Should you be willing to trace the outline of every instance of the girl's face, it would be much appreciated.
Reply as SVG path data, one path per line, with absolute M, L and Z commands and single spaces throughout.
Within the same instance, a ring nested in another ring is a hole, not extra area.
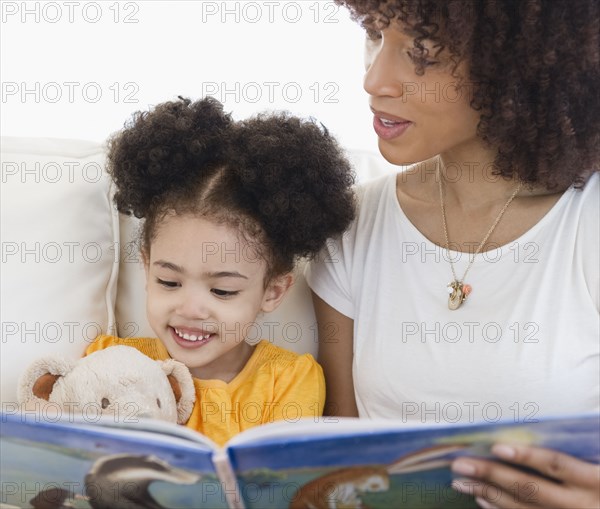
M 374 113 L 374 127 L 379 139 L 379 149 L 387 160 L 398 165 L 416 163 L 447 152 L 467 148 L 473 143 L 481 143 L 475 134 L 480 115 L 469 106 L 472 88 L 466 81 L 458 88 L 458 79 L 452 75 L 452 67 L 446 50 L 436 56 L 437 49 L 431 41 L 423 40 L 423 45 L 430 50 L 424 76 L 419 76 L 415 73 L 413 37 L 402 32 L 398 24 L 393 24 L 367 38 L 365 56 L 366 72 L 363 85 L 370 97 L 370 106 Z M 456 70 L 457 76 L 466 76 L 467 66 L 463 61 Z
M 252 327 L 259 312 L 274 310 L 286 291 L 274 283 L 265 288 L 266 263 L 247 242 L 241 239 L 233 228 L 213 223 L 206 219 L 190 215 L 178 215 L 170 214 L 159 224 L 146 259 L 147 293 L 147 313 L 150 325 L 167 349 L 171 357 L 186 364 L 194 376 L 204 379 L 222 379 L 228 382 L 243 366 L 252 350 L 244 341 L 248 331 L 257 332 Z

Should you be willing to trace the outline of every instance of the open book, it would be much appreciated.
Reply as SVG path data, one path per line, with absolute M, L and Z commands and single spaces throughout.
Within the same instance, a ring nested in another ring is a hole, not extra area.
M 595 415 L 550 419 L 524 423 L 506 422 L 460 425 L 413 426 L 402 422 L 328 418 L 276 423 L 257 427 L 238 435 L 224 448 L 219 448 L 200 434 L 184 427 L 158 421 L 144 420 L 126 425 L 104 420 L 95 423 L 13 412 L 0 414 L 0 508 L 180 508 L 357 508 L 398 508 L 477 507 L 472 499 L 451 489 L 450 461 L 458 455 L 488 456 L 490 445 L 497 441 L 533 444 L 557 449 L 591 462 L 600 463 L 600 417 Z

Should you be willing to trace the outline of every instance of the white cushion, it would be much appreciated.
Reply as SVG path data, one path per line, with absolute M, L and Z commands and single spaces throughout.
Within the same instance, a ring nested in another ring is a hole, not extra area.
M 76 358 L 82 355 L 86 346 L 99 333 L 114 330 L 114 306 L 118 268 L 115 258 L 118 236 L 118 217 L 111 201 L 111 187 L 109 179 L 103 171 L 105 149 L 100 144 L 75 140 L 12 138 L 1 139 L 2 184 L 1 189 L 2 280 L 1 288 L 2 334 L 0 349 L 0 400 L 4 403 L 16 401 L 17 380 L 26 365 L 42 355 L 55 354 Z

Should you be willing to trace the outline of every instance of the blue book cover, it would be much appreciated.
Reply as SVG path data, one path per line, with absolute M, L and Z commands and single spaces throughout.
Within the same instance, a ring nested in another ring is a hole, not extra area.
M 82 421 L 43 418 L 39 415 L 0 414 L 0 454 L 1 508 L 175 508 L 304 509 L 315 508 L 459 508 L 477 507 L 472 498 L 452 490 L 449 463 L 458 455 L 488 457 L 491 444 L 498 442 L 529 444 L 556 449 L 593 463 L 600 463 L 600 415 L 540 419 L 535 422 L 502 422 L 459 425 L 416 426 L 394 421 L 324 418 L 317 421 L 308 419 L 293 423 L 282 422 L 257 427 L 236 436 L 223 450 L 197 433 L 184 427 L 157 421 L 141 420 L 130 425 L 116 424 L 108 420 L 89 425 Z

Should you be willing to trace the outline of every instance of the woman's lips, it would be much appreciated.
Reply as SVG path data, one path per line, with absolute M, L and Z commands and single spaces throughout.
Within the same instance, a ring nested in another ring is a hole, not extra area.
M 381 116 L 379 113 L 375 113 L 373 124 L 376 134 L 381 138 L 385 140 L 390 140 L 400 136 L 412 125 L 411 121 L 388 115 Z

